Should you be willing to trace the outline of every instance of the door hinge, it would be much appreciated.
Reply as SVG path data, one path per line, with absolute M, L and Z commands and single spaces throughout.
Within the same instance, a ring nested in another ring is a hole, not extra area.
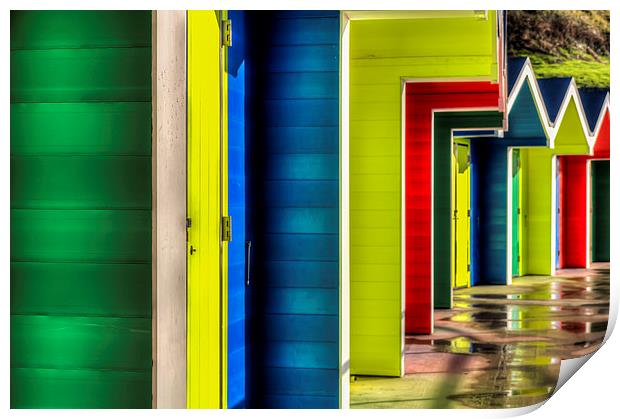
M 192 224 L 192 222 L 191 218 L 187 217 L 189 218 L 186 218 L 186 228 L 191 228 Z
M 470 217 L 471 215 L 471 211 L 469 208 L 467 211 L 467 216 Z
M 232 239 L 232 221 L 230 216 L 223 216 L 222 219 L 222 236 L 221 240 L 226 242 L 230 242 Z
M 519 254 L 517 257 L 517 261 L 520 262 L 521 260 L 521 258 Z
M 517 214 L 520 215 L 521 213 L 521 208 L 517 208 Z
M 232 23 L 230 19 L 224 19 L 226 20 L 222 20 L 222 27 L 221 31 L 222 39 L 222 46 L 229 47 L 233 46 L 232 45 Z
M 470 272 L 470 268 L 471 266 L 469 263 L 467 266 L 467 272 Z

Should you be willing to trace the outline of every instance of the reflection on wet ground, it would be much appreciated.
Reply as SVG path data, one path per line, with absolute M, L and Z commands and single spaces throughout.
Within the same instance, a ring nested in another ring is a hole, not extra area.
M 355 376 L 351 383 L 351 408 L 477 408 L 522 407 L 543 401 L 554 391 L 559 372 L 560 361 L 594 352 L 602 343 L 607 325 L 609 298 L 609 264 L 597 264 L 593 270 L 561 270 L 556 277 L 531 276 L 514 279 L 512 286 L 480 286 L 454 291 L 454 309 L 435 311 L 435 332 L 431 335 L 414 335 L 405 337 L 405 376 L 401 378 Z

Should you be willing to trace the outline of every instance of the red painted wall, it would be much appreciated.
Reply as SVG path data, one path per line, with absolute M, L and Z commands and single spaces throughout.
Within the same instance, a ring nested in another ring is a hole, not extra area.
M 590 198 L 587 193 L 587 178 L 589 174 L 587 170 L 587 161 L 593 159 L 610 159 L 610 115 L 608 111 L 604 117 L 594 148 L 592 156 L 560 156 L 561 161 L 562 179 L 564 196 L 560 203 L 560 211 L 564 214 L 560 228 L 560 245 L 561 251 L 560 268 L 585 268 L 587 263 L 587 224 L 588 220 L 587 207 L 587 202 Z
M 410 83 L 406 84 L 405 155 L 405 229 L 406 233 L 405 256 L 406 291 L 405 296 L 405 333 L 431 334 L 432 298 L 431 267 L 431 182 L 432 176 L 431 141 L 432 109 L 460 109 L 490 107 L 497 107 L 500 95 L 499 85 L 486 82 L 437 82 L 433 83 Z

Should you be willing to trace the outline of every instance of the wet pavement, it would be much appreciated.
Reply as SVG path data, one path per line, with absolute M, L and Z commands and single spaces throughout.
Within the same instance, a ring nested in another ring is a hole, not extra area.
M 597 264 L 590 270 L 561 270 L 555 277 L 531 276 L 514 279 L 512 286 L 479 286 L 454 291 L 454 310 L 435 310 L 435 332 L 431 335 L 412 335 L 405 338 L 405 377 L 397 378 L 356 376 L 351 381 L 351 408 L 501 408 L 521 407 L 541 402 L 553 393 L 558 377 L 561 360 L 573 358 L 593 352 L 602 344 L 607 325 L 609 300 L 609 264 Z

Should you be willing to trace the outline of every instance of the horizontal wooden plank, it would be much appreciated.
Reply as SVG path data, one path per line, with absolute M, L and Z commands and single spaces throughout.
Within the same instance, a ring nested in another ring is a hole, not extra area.
M 337 314 L 330 316 L 305 314 L 301 315 L 283 314 L 266 314 L 260 319 L 265 332 L 264 339 L 271 341 L 310 342 L 326 342 L 339 343 L 339 323 Z
M 151 407 L 151 369 L 137 372 L 102 370 L 73 370 L 51 369 L 21 368 L 11 368 L 10 377 L 10 400 L 11 408 L 75 408 L 86 409 L 109 408 L 138 408 L 145 409 Z
M 290 180 L 280 180 L 276 181 L 265 181 L 262 188 L 264 199 L 263 204 L 271 208 L 278 208 L 282 207 L 293 208 L 338 208 L 339 204 L 339 182 L 336 180 L 304 180 L 300 181 Z
M 265 71 L 270 72 L 284 73 L 287 72 L 318 72 L 325 71 L 330 72 L 339 71 L 339 45 L 314 45 L 292 46 L 277 46 L 267 49 L 263 58 L 265 65 Z
M 34 314 L 135 317 L 151 317 L 151 264 L 98 264 L 76 263 L 45 263 L 11 262 L 11 298 L 11 314 Z
M 339 153 L 339 128 L 336 126 L 302 126 L 298 127 L 265 127 L 262 132 L 265 134 L 256 140 L 264 143 L 265 151 L 270 153 L 287 154 L 285 153 L 296 154 L 335 154 Z
M 134 263 L 151 261 L 151 212 L 146 210 L 31 210 L 11 209 L 11 261 L 74 262 Z
M 11 10 L 10 39 L 11 49 L 87 48 L 102 47 L 129 47 L 136 46 L 147 47 L 151 45 L 151 11 L 78 10 Z
M 268 180 L 337 180 L 339 171 L 339 156 L 336 154 L 327 154 L 323 155 L 307 154 L 298 155 L 290 154 L 273 154 L 265 157 L 265 164 L 269 165 L 265 168 L 264 178 Z
M 269 37 L 271 46 L 280 45 L 339 45 L 339 20 L 329 16 L 318 15 L 311 18 L 307 16 L 302 16 L 279 18 L 275 16 L 271 15 L 272 19 L 266 19 L 265 24 L 269 26 Z
M 288 314 L 311 315 L 330 315 L 337 316 L 339 311 L 339 293 L 338 289 L 319 288 L 304 288 L 296 287 L 294 288 L 268 288 L 265 297 L 265 305 L 264 312 L 268 314 Z
M 271 208 L 268 212 L 265 218 L 265 225 L 264 230 L 268 233 L 299 233 L 334 234 L 338 234 L 339 230 L 339 213 L 337 208 Z
M 10 63 L 11 69 L 11 102 L 67 102 L 90 101 L 151 101 L 151 47 L 136 48 L 63 49 L 41 50 L 19 50 L 11 51 Z
M 265 281 L 267 286 L 272 287 L 292 287 L 311 288 L 315 287 L 322 288 L 338 288 L 339 284 L 339 261 L 268 261 L 264 263 Z
M 151 209 L 151 156 L 31 156 L 11 156 L 11 208 L 67 209 L 112 209 L 116 208 L 127 209 Z
M 338 373 L 336 369 L 319 370 L 315 369 L 291 368 L 266 368 L 264 380 L 269 384 L 267 394 L 271 395 L 286 396 L 286 395 L 327 396 L 332 395 L 338 391 Z
M 338 99 L 291 99 L 289 100 L 277 99 L 265 100 L 262 105 L 265 111 L 264 118 L 265 125 L 271 127 L 338 127 L 339 123 L 339 103 Z
M 138 318 L 41 316 L 11 315 L 11 367 L 28 368 L 71 369 L 140 370 L 151 370 L 151 319 Z
M 318 343 L 314 342 L 298 342 L 270 341 L 269 346 L 270 350 L 264 354 L 264 358 L 260 362 L 264 367 L 291 368 L 326 369 L 338 369 L 339 361 L 339 343 L 334 343 L 322 342 Z
M 265 78 L 265 82 L 271 87 L 265 93 L 265 99 L 338 99 L 340 94 L 339 75 L 337 71 L 331 72 L 306 72 L 284 73 L 268 73 Z
M 11 155 L 24 154 L 106 154 L 117 155 L 121 154 L 151 156 L 151 102 L 123 102 L 121 103 L 12 103 L 10 111 L 11 125 Z
M 295 234 L 271 234 L 264 236 L 264 250 L 266 257 L 265 261 L 338 261 L 339 255 L 339 240 L 338 235 Z

